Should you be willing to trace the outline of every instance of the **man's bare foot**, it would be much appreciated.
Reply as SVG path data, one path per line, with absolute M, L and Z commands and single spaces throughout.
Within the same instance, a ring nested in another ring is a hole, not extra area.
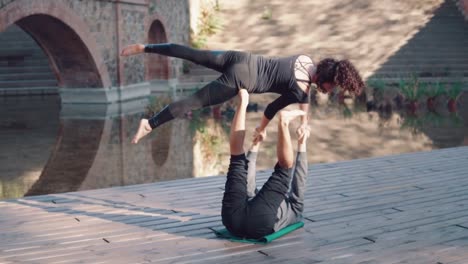
M 257 152 L 259 151 L 260 143 L 262 142 L 258 141 L 256 142 L 254 139 L 251 145 L 249 150 L 252 152 Z
M 132 140 L 133 145 L 138 143 L 140 139 L 149 134 L 152 130 L 151 126 L 149 124 L 148 119 L 141 119 L 138 130 Z
M 246 106 L 248 105 L 249 99 L 249 94 L 247 90 L 245 89 L 239 89 L 238 93 L 239 99 L 241 101 L 238 101 Z
M 307 114 L 305 111 L 299 110 L 294 110 L 286 111 L 288 110 L 284 110 L 280 112 L 280 116 L 279 116 L 281 124 L 286 125 L 288 125 L 293 119 L 297 117 L 306 115 Z
M 122 50 L 120 55 L 123 56 L 129 56 L 139 54 L 144 52 L 144 50 L 145 46 L 142 44 L 133 44 L 128 46 L 127 46 Z

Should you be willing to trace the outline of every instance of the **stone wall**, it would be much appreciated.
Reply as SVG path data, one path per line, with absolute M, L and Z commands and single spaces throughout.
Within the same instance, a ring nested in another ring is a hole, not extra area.
M 119 57 L 120 50 L 126 45 L 133 43 L 146 43 L 148 38 L 148 32 L 152 22 L 156 20 L 160 21 L 164 28 L 168 41 L 183 44 L 189 44 L 189 6 L 187 0 L 164 1 L 160 0 L 132 0 L 110 1 L 97 0 L 89 1 L 61 0 L 0 0 L 0 33 L 10 25 L 19 21 L 33 14 L 39 14 L 43 17 L 50 17 L 57 19 L 57 23 L 65 25 L 78 36 L 78 39 L 63 40 L 64 44 L 71 41 L 82 42 L 88 51 L 97 68 L 95 75 L 102 80 L 102 84 L 105 88 L 122 86 L 145 81 L 145 56 L 135 56 L 128 58 Z M 182 70 L 182 64 L 179 60 L 171 64 L 170 77 L 178 77 Z M 62 72 L 58 62 L 58 69 L 54 69 L 59 76 Z M 61 55 L 73 57 L 73 54 L 66 53 Z M 76 75 L 80 75 L 79 69 L 74 69 Z M 62 82 L 62 87 L 66 87 L 67 82 Z M 53 43 L 61 42 L 54 39 Z M 29 32 L 32 36 L 36 32 Z M 82 82 L 85 88 L 86 82 Z M 43 48 L 47 51 L 47 46 Z
M 188 45 L 190 41 L 190 15 L 189 0 L 174 0 L 170 1 L 160 0 L 151 0 L 149 4 L 149 13 L 146 25 L 146 32 L 149 32 L 150 26 L 155 20 L 159 20 L 164 27 L 167 35 L 167 41 L 169 42 Z M 176 59 L 170 59 L 170 64 L 171 66 L 169 74 L 170 78 L 178 78 L 182 73 L 182 60 Z
M 15 0 L 0 0 L 0 8 L 2 8 L 8 4 L 14 1 Z

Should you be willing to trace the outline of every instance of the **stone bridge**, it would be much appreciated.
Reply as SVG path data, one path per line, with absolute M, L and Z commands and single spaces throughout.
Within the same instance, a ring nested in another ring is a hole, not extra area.
M 149 90 L 131 86 L 153 79 L 168 79 L 177 78 L 181 72 L 182 66 L 180 61 L 172 61 L 156 56 L 137 56 L 129 58 L 119 57 L 119 51 L 126 45 L 138 42 L 172 42 L 188 44 L 190 32 L 190 4 L 188 0 L 165 1 L 161 0 L 89 0 L 85 1 L 69 0 L 0 0 L 0 33 L 12 25 L 17 25 L 31 36 L 40 46 L 48 58 L 49 64 L 57 79 L 63 99 L 73 101 L 78 93 L 87 100 L 119 101 L 144 95 Z
M 42 194 L 49 186 L 57 191 L 70 191 L 85 186 L 90 182 L 102 181 L 101 177 L 107 174 L 106 186 L 111 181 L 118 185 L 127 182 L 117 175 L 124 171 L 125 175 L 149 175 L 161 179 L 170 172 L 184 178 L 193 173 L 192 154 L 185 150 L 193 147 L 192 138 L 187 134 L 188 128 L 179 121 L 168 125 L 158 137 L 158 141 L 150 140 L 137 146 L 130 146 L 130 139 L 148 102 L 146 98 L 150 93 L 149 80 L 175 80 L 182 75 L 182 61 L 168 59 L 154 55 L 145 55 L 126 58 L 119 56 L 120 49 L 129 44 L 149 42 L 153 43 L 166 42 L 189 44 L 191 16 L 190 5 L 199 1 L 186 0 L 0 0 L 0 34 L 12 28 L 20 28 L 36 42 L 47 58 L 39 61 L 49 66 L 57 83 L 61 102 L 60 111 L 48 119 L 55 119 L 59 114 L 58 132 L 45 136 L 55 142 L 51 152 L 46 150 L 51 146 L 43 146 L 42 155 L 48 160 L 34 185 L 27 187 L 28 194 Z M 18 49 L 24 53 L 25 47 L 3 45 L 0 54 L 0 67 L 11 70 L 8 60 L 14 56 Z M 37 119 L 34 113 L 30 113 L 28 118 L 16 120 L 32 126 L 45 126 L 47 119 Z M 6 83 L 23 79 L 33 84 L 36 80 L 28 79 L 29 73 L 22 72 L 9 79 L 0 79 Z M 7 124 L 12 113 L 5 115 L 0 122 Z M 174 161 L 176 156 L 177 163 L 166 162 L 166 158 Z M 176 139 L 170 140 L 174 132 Z M 136 182 L 146 181 L 141 179 Z

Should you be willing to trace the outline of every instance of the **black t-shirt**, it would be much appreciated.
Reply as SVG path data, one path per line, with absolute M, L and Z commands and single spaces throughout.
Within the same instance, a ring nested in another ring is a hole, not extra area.
M 264 93 L 269 92 L 281 94 L 281 96 L 267 106 L 264 116 L 271 120 L 277 112 L 287 106 L 294 103 L 308 103 L 308 94 L 299 87 L 296 79 L 294 65 L 298 57 L 297 55 L 295 56 L 275 58 L 269 58 L 261 56 L 256 56 L 254 55 L 256 62 L 257 75 L 255 84 L 253 88 L 250 92 L 255 93 Z

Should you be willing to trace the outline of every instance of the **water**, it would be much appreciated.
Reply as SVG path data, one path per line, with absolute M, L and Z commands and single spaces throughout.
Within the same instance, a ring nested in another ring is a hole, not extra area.
M 229 159 L 228 138 L 229 124 L 232 117 L 229 104 L 222 105 L 221 113 L 210 108 L 203 112 L 194 112 L 191 117 L 174 121 L 159 128 L 136 146 L 129 143 L 148 104 L 159 106 L 167 102 L 160 100 L 156 102 L 144 99 L 106 106 L 86 105 L 61 105 L 59 96 L 1 97 L 0 115 L 0 199 L 16 198 L 31 195 L 66 192 L 212 175 L 223 175 L 226 171 Z M 430 111 L 423 104 L 414 112 L 404 107 L 398 111 L 393 104 L 380 103 L 375 107 L 381 110 L 368 112 L 365 106 L 352 104 L 344 105 L 318 103 L 310 108 L 312 135 L 308 142 L 309 163 L 328 162 L 468 145 L 468 93 L 459 98 L 456 111 L 450 112 L 444 98 L 436 103 L 436 108 Z M 257 165 L 258 170 L 271 169 L 276 162 L 276 119 L 268 127 L 268 137 L 262 146 Z M 247 145 L 262 115 L 262 109 L 271 98 L 257 95 L 251 97 L 253 103 L 259 103 L 259 111 L 247 113 Z M 297 123 L 292 125 L 291 132 L 297 127 Z

